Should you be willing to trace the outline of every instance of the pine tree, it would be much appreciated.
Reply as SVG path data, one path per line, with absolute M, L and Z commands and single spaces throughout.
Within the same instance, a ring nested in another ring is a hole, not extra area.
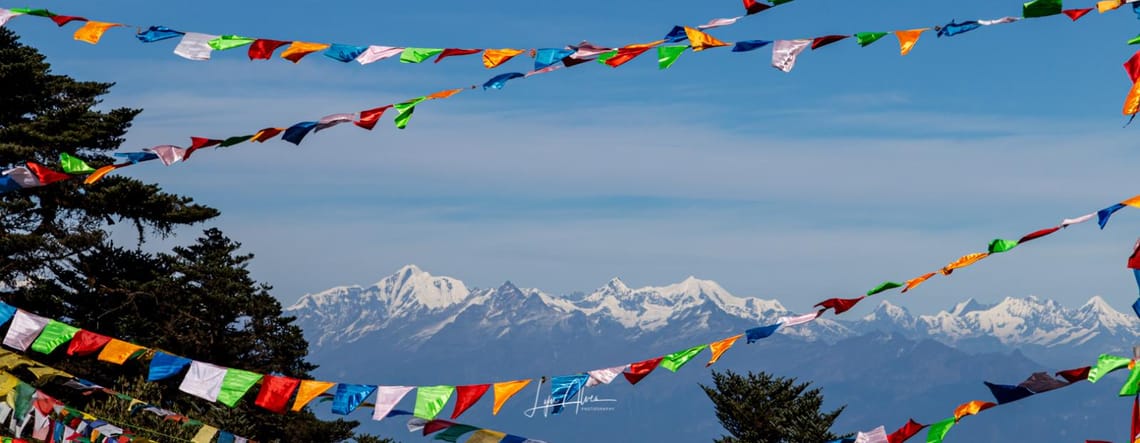
M 844 407 L 828 412 L 821 412 L 823 398 L 819 389 L 808 389 L 811 383 L 797 383 L 794 378 L 775 377 L 763 372 L 756 374 L 749 372 L 746 377 L 730 371 L 722 372 L 713 371 L 714 387 L 700 385 L 714 405 L 717 417 L 730 435 L 717 438 L 716 443 L 820 443 L 840 438 L 829 431 L 833 423 L 842 412 Z

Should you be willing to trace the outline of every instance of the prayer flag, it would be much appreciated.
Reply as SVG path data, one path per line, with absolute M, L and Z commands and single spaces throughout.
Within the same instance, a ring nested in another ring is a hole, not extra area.
M 885 32 L 860 32 L 855 35 L 858 44 L 863 47 L 867 46 L 877 41 L 888 34 Z
M 155 154 L 164 165 L 169 166 L 174 163 L 184 160 L 186 153 L 186 149 L 170 145 L 162 145 L 149 148 L 149 151 Z
M 481 429 L 474 426 L 463 424 L 454 424 L 442 432 L 432 437 L 436 440 L 444 441 L 454 443 L 458 442 L 459 438 L 466 434 Z
M 199 430 L 191 440 L 192 443 L 210 443 L 213 439 L 218 433 L 218 429 L 208 425 L 203 424 Z
M 401 47 L 379 46 L 374 45 L 369 47 L 357 57 L 356 61 L 362 65 L 365 65 L 401 54 L 406 49 Z
M 536 50 L 535 57 L 534 70 L 539 70 L 558 63 L 575 52 L 574 50 L 564 49 L 545 48 Z
M 35 339 L 51 320 L 22 310 L 17 310 L 7 333 L 3 341 L 3 345 L 25 352 Z
M 1037 394 L 1068 386 L 1069 383 L 1057 379 L 1044 372 L 1035 372 L 1018 386 L 1024 387 Z
M 403 63 L 420 63 L 443 52 L 443 48 L 414 48 L 410 47 L 405 49 L 401 52 L 400 61 Z
M 479 429 L 464 443 L 500 443 L 507 434 L 500 432 L 487 429 Z
M 927 437 L 927 443 L 941 443 L 948 432 L 956 423 L 956 419 L 950 418 L 930 425 Z
M 482 49 L 465 49 L 451 48 L 447 48 L 440 52 L 434 63 L 439 63 L 443 59 L 449 57 L 467 55 L 473 54 L 477 53 L 482 52 Z
M 738 21 L 744 17 L 739 15 L 738 17 L 728 18 L 719 18 L 711 20 L 705 24 L 697 26 L 701 30 L 713 29 L 721 27 L 733 25 Z
M 980 412 L 993 407 L 997 405 L 995 403 L 976 400 L 974 400 L 958 406 L 954 411 L 955 421 L 959 421 L 963 417 L 971 415 L 975 415 Z
M 780 326 L 777 322 L 776 324 L 765 326 L 748 329 L 745 334 L 746 336 L 746 343 L 749 344 L 773 335 Z
M 922 28 L 920 29 L 916 29 L 901 31 L 895 31 L 895 34 L 899 41 L 900 45 L 900 54 L 904 56 L 908 54 L 917 42 L 921 34 L 928 28 Z
M 331 413 L 342 415 L 348 415 L 359 407 L 378 387 L 374 385 L 366 385 L 339 383 L 333 401 Z
M 904 284 L 890 281 L 886 281 L 873 288 L 866 293 L 867 296 L 872 296 L 883 292 L 891 289 L 898 288 L 904 286 Z
M 208 44 L 213 50 L 226 50 L 248 45 L 254 42 L 257 39 L 233 35 L 221 35 L 209 41 Z
M 294 41 L 282 53 L 280 57 L 297 64 L 302 58 L 311 53 L 324 50 L 332 46 L 328 44 Z
M 28 170 L 30 170 L 36 177 L 41 185 L 46 185 L 71 178 L 69 175 L 52 170 L 44 166 L 34 162 L 29 161 L 25 163 Z
M 1120 203 L 1128 206 L 1140 208 L 1140 194 L 1129 198 Z
M 92 44 L 97 44 L 105 32 L 111 28 L 122 26 L 122 24 L 93 21 L 89 21 L 74 33 L 73 37 L 75 40 L 82 41 Z
M 852 308 L 866 296 L 850 299 L 846 299 L 834 298 L 826 300 L 813 306 L 822 308 L 823 310 L 830 309 L 834 309 L 835 314 L 838 315 L 844 313 Z
M 902 443 L 915 435 L 927 426 L 919 423 L 910 418 L 907 423 L 894 432 L 888 435 L 887 439 L 889 443 Z
M 1019 245 L 1032 240 L 1043 237 L 1058 231 L 1061 227 L 1055 227 L 1043 229 L 1027 234 L 1018 240 Z
M 295 412 L 299 411 L 315 398 L 329 389 L 336 385 L 337 383 L 312 380 L 303 380 L 299 387 L 291 410 Z
M 60 27 L 62 27 L 67 24 L 73 21 L 79 21 L 86 22 L 89 20 L 83 17 L 63 15 L 51 15 L 50 19 L 54 22 Z
M 1067 16 L 1073 21 L 1076 21 L 1093 10 L 1093 8 L 1083 8 L 1081 9 L 1075 9 L 1063 10 L 1062 12 Z
M 940 272 L 944 275 L 950 275 L 955 270 L 969 266 L 985 258 L 990 254 L 987 253 L 972 253 L 961 257 L 942 268 Z
M 456 388 L 449 385 L 439 385 L 437 386 L 422 386 L 417 388 L 417 395 L 414 410 L 414 416 L 430 420 L 435 418 L 443 408 Z
M 1125 205 L 1119 203 L 1106 208 L 1101 210 L 1097 212 L 1098 220 L 1098 224 L 1102 230 L 1107 224 L 1111 216 L 1116 212 L 1125 207 Z M 29 162 L 29 167 L 31 167 L 31 163 Z M 43 181 L 42 177 L 40 181 Z
M 758 13 L 767 9 L 771 7 L 770 5 L 753 0 L 743 0 L 744 6 L 746 10 L 746 15 L 750 15 Z
M 502 49 L 485 49 L 482 58 L 484 66 L 488 69 L 494 68 L 524 52 L 523 50 L 506 48 Z
M 1040 17 L 1058 14 L 1060 14 L 1062 10 L 1062 0 L 1034 0 L 1023 4 L 1023 17 L 1026 18 Z
M 661 46 L 657 48 L 658 52 L 658 59 L 659 69 L 664 70 L 671 66 L 689 46 L 685 45 L 677 45 L 673 46 Z
M 16 308 L 1 301 L 0 302 L 0 325 L 12 320 L 17 311 Z
M 855 439 L 855 443 L 889 443 L 884 426 L 880 426 L 868 432 L 858 432 Z
M 951 23 L 945 25 L 938 29 L 936 36 L 939 37 L 945 36 L 949 37 L 968 32 L 981 27 L 981 25 L 976 21 L 969 21 L 958 23 L 952 20 Z
M 1140 81 L 1136 81 L 1133 85 L 1125 99 L 1125 102 L 1122 111 L 1124 115 L 1135 115 L 1140 109 Z
M 260 374 L 248 371 L 230 368 L 226 371 L 217 401 L 230 407 L 234 407 L 237 403 L 249 390 L 255 384 L 261 380 L 263 376 Z
M 1083 367 L 1057 372 L 1056 375 L 1060 376 L 1070 383 L 1073 383 L 1078 381 L 1087 380 L 1091 371 L 1091 367 Z
M 49 321 L 37 339 L 31 344 L 31 350 L 45 354 L 50 354 L 57 348 L 70 340 L 78 332 L 79 328 L 54 320 Z
M 175 49 L 174 53 L 186 59 L 200 61 L 210 59 L 212 48 L 208 43 L 219 36 L 189 32 L 183 34 L 182 39 Z
M 492 89 L 502 89 L 505 85 L 507 81 L 525 76 L 524 74 L 516 72 L 511 72 L 497 75 L 483 84 L 483 90 Z
M 743 337 L 743 334 L 741 334 L 712 343 L 709 346 L 712 353 L 712 357 L 706 365 L 706 367 L 710 366 L 718 361 L 723 354 L 725 352 L 734 345 L 736 341 Z
M 298 145 L 308 134 L 311 131 L 316 127 L 317 122 L 313 121 L 306 122 L 300 122 L 286 129 L 282 135 L 282 139 L 291 143 Z
M 709 345 L 698 345 L 685 350 L 676 352 L 672 354 L 666 355 L 660 364 L 660 366 L 673 372 L 675 372 L 691 360 Z
M 71 174 L 87 174 L 95 171 L 95 169 L 86 164 L 82 159 L 66 153 L 60 153 L 60 165 L 64 173 Z
M 768 45 L 772 43 L 771 41 L 761 40 L 748 40 L 744 41 L 739 41 L 735 43 L 731 51 L 732 52 L 748 52 Z
M 69 345 L 67 354 L 72 356 L 77 355 L 83 356 L 93 354 L 101 350 L 112 338 L 86 330 L 79 330 L 73 337 Z
M 556 415 L 560 414 L 566 402 L 573 399 L 587 382 L 590 377 L 586 374 L 578 374 L 567 376 L 556 376 L 551 378 L 551 414 Z
M 1124 4 L 1124 0 L 1105 0 L 1096 2 L 1096 7 L 1099 13 L 1103 14 L 1104 13 L 1118 8 Z
M 146 30 L 141 30 L 136 34 L 136 38 L 142 42 L 147 43 L 183 36 L 185 33 L 178 31 L 176 31 L 164 26 L 151 26 Z
M 332 44 L 324 53 L 325 56 L 334 60 L 347 63 L 355 60 L 368 49 L 366 47 L 341 44 Z
M 279 134 L 285 130 L 285 128 L 280 128 L 270 127 L 258 131 L 250 140 L 254 142 L 263 142 L 270 139 Z
M 597 386 L 598 385 L 611 383 L 617 376 L 624 372 L 628 365 L 629 364 L 619 366 L 588 371 L 589 379 L 586 384 L 587 387 Z
M 528 384 L 532 381 L 530 379 L 506 382 L 494 383 L 493 388 L 494 398 L 493 415 L 497 415 L 507 400 L 516 394 Z
M 689 27 L 685 27 L 684 31 L 690 42 L 690 45 L 696 53 L 697 52 L 708 49 L 718 47 L 728 46 L 729 44 L 718 39 L 706 33 L 694 28 Z
M 639 56 L 650 49 L 657 46 L 661 41 L 654 43 L 629 45 L 618 49 L 616 53 L 612 57 L 608 57 L 604 62 L 604 64 L 615 68 L 624 64 Z
M 1096 363 L 1090 370 L 1087 379 L 1091 383 L 1096 383 L 1102 376 L 1120 369 L 1127 367 L 1131 361 L 1129 358 L 1116 356 L 1108 354 L 1102 354 L 1098 359 Z
M 385 419 L 394 408 L 414 387 L 408 386 L 379 386 L 377 392 L 377 397 L 373 417 L 374 420 L 379 421 Z
M 187 358 L 170 354 L 160 351 L 156 351 L 150 363 L 147 381 L 156 381 L 168 378 L 178 374 L 192 362 Z
M 121 365 L 137 354 L 146 349 L 144 347 L 116 339 L 112 338 L 102 349 L 98 356 L 98 360 Z
M 634 385 L 651 373 L 661 362 L 665 357 L 658 357 L 656 358 L 630 364 L 629 370 L 623 373 L 624 376 L 630 384 Z
M 326 116 L 319 119 L 314 129 L 314 132 L 318 132 L 332 127 L 342 123 L 352 122 L 355 118 L 355 114 L 341 113 Z
M 415 110 L 415 106 L 426 99 L 426 97 L 419 97 L 411 100 L 393 105 L 393 107 L 398 113 L 394 121 L 395 124 L 398 129 L 404 129 L 408 123 Z
M 9 9 L 0 8 L 0 27 L 3 27 L 8 21 L 16 16 L 23 14 L 9 10 Z
M 449 98 L 465 90 L 464 88 L 454 88 L 456 89 L 451 89 L 439 91 L 426 96 L 426 99 L 430 100 L 437 99 L 444 99 Z
M 1018 245 L 1018 241 L 1013 240 L 995 239 L 990 242 L 988 246 L 988 253 L 992 254 L 999 253 L 1003 253 L 1013 249 Z
M 369 130 L 373 129 L 385 111 L 393 106 L 391 105 L 387 105 L 380 107 L 371 109 L 360 112 L 359 120 L 355 121 L 354 124 L 362 128 Z
M 783 316 L 778 318 L 777 321 L 783 328 L 807 323 L 816 319 L 822 313 L 818 312 L 807 314 L 796 316 Z
M 284 41 L 265 39 L 258 39 L 253 42 L 248 50 L 248 57 L 252 60 L 267 60 L 271 59 L 274 52 L 280 47 L 290 43 L 289 41 Z
M 1034 395 L 1034 392 L 1023 386 L 1005 385 L 1000 385 L 987 382 L 984 382 L 991 392 L 998 404 L 1003 404 L 1015 401 Z
M 791 72 L 795 65 L 798 55 L 804 51 L 812 42 L 811 40 L 802 39 L 798 40 L 778 40 L 773 44 L 772 55 L 772 66 L 784 72 Z
M 849 37 L 851 37 L 847 35 L 827 35 L 829 36 L 818 37 L 812 40 L 811 49 L 814 50 L 827 45 L 840 41 Z
M 180 390 L 187 393 L 212 402 L 217 400 L 220 391 L 226 374 L 226 368 L 207 363 L 196 361 L 192 361 L 188 372 L 179 387 Z
M 1140 392 L 1140 366 L 1136 366 L 1131 369 L 1129 375 L 1124 384 L 1121 388 L 1118 395 L 1122 397 L 1127 396 L 1137 396 Z
M 288 401 L 299 385 L 301 381 L 298 379 L 288 377 L 271 375 L 266 375 L 262 380 L 262 384 L 260 390 L 254 404 L 277 414 L 283 414 L 288 406 Z
M 456 386 L 456 403 L 451 418 L 455 419 L 472 406 L 490 389 L 491 384 L 482 384 L 478 385 Z

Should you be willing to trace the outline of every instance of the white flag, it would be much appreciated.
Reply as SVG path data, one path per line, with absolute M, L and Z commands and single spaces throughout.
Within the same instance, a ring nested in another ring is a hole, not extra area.
M 194 60 L 209 60 L 211 55 L 212 49 L 207 42 L 219 37 L 215 35 L 210 35 L 191 32 L 186 32 L 181 41 L 175 48 L 174 53 L 187 59 Z
M 180 390 L 189 394 L 211 401 L 216 401 L 225 378 L 226 368 L 207 363 L 192 361 L 188 372 L 184 379 L 179 387 Z
M 49 322 L 50 319 L 26 312 L 22 310 L 18 310 L 14 317 L 8 332 L 3 341 L 4 345 L 23 351 L 27 349 Z
M 790 72 L 794 67 L 796 62 L 797 56 L 807 48 L 813 40 L 803 39 L 797 40 L 778 40 L 773 44 L 772 55 L 772 66 L 784 72 Z
M 1006 16 L 998 19 L 990 20 L 980 20 L 976 21 L 981 25 L 986 26 L 1001 24 L 1013 23 L 1021 19 L 1017 17 Z
M 782 324 L 782 327 L 794 326 L 810 322 L 814 320 L 818 317 L 818 313 L 811 313 L 798 316 L 792 317 L 787 316 L 778 318 L 776 322 Z
M 16 181 L 18 185 L 24 188 L 29 188 L 41 186 L 39 179 L 27 168 L 23 166 L 17 167 L 4 171 L 3 175 L 7 176 Z
M 873 430 L 865 433 L 863 432 L 858 432 L 855 441 L 857 443 L 890 443 L 885 432 L 884 426 L 880 426 Z
M 586 387 L 590 387 L 610 383 L 619 375 L 623 373 L 629 364 L 620 366 L 589 371 L 589 379 L 586 384 Z
M 160 160 L 164 165 L 169 166 L 174 163 L 184 160 L 186 149 L 171 145 L 163 145 L 150 148 L 149 151 L 157 155 Z
M 362 65 L 368 64 L 398 55 L 403 52 L 404 48 L 399 47 L 379 46 L 374 45 L 369 47 L 355 59 L 358 62 Z
M 377 390 L 377 397 L 374 410 L 373 419 L 377 421 L 383 420 L 394 408 L 414 387 L 408 386 L 379 386 Z
M 702 30 L 711 29 L 732 25 L 742 18 L 744 17 L 742 16 L 731 18 L 720 18 L 711 20 L 707 23 L 703 25 L 699 25 L 698 28 Z
M 1096 217 L 1097 213 L 1091 213 L 1079 217 L 1068 219 L 1064 219 L 1061 223 L 1061 227 L 1066 227 L 1070 225 L 1083 223 L 1088 221 Z
M 14 13 L 7 9 L 0 8 L 0 27 L 4 26 L 10 19 L 16 16 L 22 14 Z
M 353 122 L 356 118 L 356 114 L 341 113 L 339 114 L 334 114 L 323 117 L 318 121 L 313 132 L 316 132 L 327 129 L 342 123 Z

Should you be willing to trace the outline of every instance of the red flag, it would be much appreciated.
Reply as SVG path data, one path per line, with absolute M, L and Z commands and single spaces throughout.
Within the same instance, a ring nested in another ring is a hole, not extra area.
M 270 128 L 265 128 L 257 132 L 251 139 L 251 141 L 260 142 L 264 142 L 272 138 L 278 134 L 284 131 L 284 128 L 268 127 Z
M 811 49 L 814 50 L 827 45 L 840 41 L 849 37 L 848 35 L 827 35 L 829 36 L 818 37 L 812 40 Z
M 652 47 L 638 47 L 630 48 L 627 47 L 618 49 L 617 54 L 605 61 L 605 64 L 615 68 L 627 62 L 649 50 Z
M 1130 78 L 1134 84 L 1140 76 L 1140 51 L 1138 51 L 1123 65 Z
M 490 387 L 490 384 L 483 384 L 479 385 L 456 386 L 457 397 L 454 411 L 451 416 L 452 419 L 455 419 L 472 406 L 481 398 Z
M 844 299 L 836 298 L 828 299 L 813 306 L 817 307 L 821 307 L 825 310 L 830 308 L 834 310 L 837 315 L 846 312 L 852 308 L 865 297 L 862 296 L 854 299 Z
M 657 357 L 657 358 L 630 364 L 630 370 L 623 372 L 624 377 L 632 384 L 634 385 L 644 378 L 658 366 L 664 357 Z
M 1019 239 L 1017 243 L 1024 243 L 1038 238 L 1043 237 L 1058 231 L 1061 227 L 1054 227 L 1036 231 L 1026 235 Z
M 438 55 L 434 62 L 435 63 L 439 63 L 443 59 L 447 57 L 456 56 L 468 55 L 478 53 L 484 51 L 481 49 L 468 49 L 446 48 Z
M 902 443 L 911 438 L 927 426 L 910 419 L 907 423 L 894 432 L 887 436 L 888 443 Z
M 1088 378 L 1091 369 L 1090 365 L 1085 367 L 1073 369 L 1057 372 L 1056 375 L 1060 376 L 1070 383 L 1085 380 Z
M 746 15 L 750 15 L 755 14 L 770 8 L 771 6 L 767 4 L 758 2 L 755 0 L 743 0 L 744 6 L 746 9 Z
M 70 342 L 67 352 L 68 355 L 79 355 L 81 356 L 93 354 L 101 350 L 112 338 L 89 331 L 81 329 L 75 334 Z
M 58 15 L 50 17 L 52 21 L 56 23 L 60 27 L 61 27 L 73 21 L 81 21 L 85 22 L 89 20 L 87 18 L 75 16 Z
M 300 380 L 288 377 L 267 375 L 262 380 L 261 388 L 255 402 L 256 405 L 278 414 L 283 414 L 291 397 L 296 390 L 300 383 Z
M 381 107 L 371 109 L 360 112 L 360 116 L 359 120 L 355 121 L 354 124 L 362 128 L 369 130 L 372 130 L 386 110 L 392 107 L 392 105 L 386 105 Z
M 1074 9 L 1064 10 L 1061 12 L 1069 17 L 1072 21 L 1076 21 L 1093 10 L 1093 8 L 1084 8 L 1082 9 Z
M 256 60 L 258 59 L 267 60 L 271 58 L 275 50 L 291 42 L 265 39 L 258 39 L 252 43 L 248 50 L 248 55 L 251 60 Z
M 46 185 L 71 178 L 70 175 L 55 171 L 37 163 L 28 161 L 30 162 L 26 162 L 26 166 L 37 178 L 40 182 L 41 185 Z
M 192 143 L 190 147 L 186 150 L 183 162 L 189 159 L 193 152 L 201 148 L 209 147 L 218 145 L 222 143 L 222 140 L 211 139 L 198 137 L 191 137 Z
M 423 428 L 423 435 L 425 436 L 451 427 L 457 424 L 456 423 L 445 420 L 434 419 L 436 420 L 431 420 L 426 423 Z

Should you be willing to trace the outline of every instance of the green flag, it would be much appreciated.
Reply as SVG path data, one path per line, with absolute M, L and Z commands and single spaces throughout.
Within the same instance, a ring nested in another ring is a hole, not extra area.
M 1140 365 L 1132 369 L 1127 380 L 1118 395 L 1123 397 L 1128 396 L 1134 396 L 1140 393 Z
M 262 379 L 263 375 L 252 372 L 230 368 L 226 372 L 220 391 L 216 400 L 230 407 L 234 407 L 236 404 L 252 386 Z
M 438 386 L 418 387 L 417 390 L 416 402 L 414 408 L 414 416 L 428 420 L 434 419 L 444 407 L 455 389 L 455 386 L 443 385 Z
M 613 57 L 617 55 L 617 51 L 616 50 L 603 53 L 598 56 L 597 61 L 602 64 L 605 64 L 606 61 Z
M 255 135 L 251 134 L 251 135 L 236 136 L 230 137 L 221 142 L 217 147 L 227 147 L 242 143 L 251 139 Z
M 862 32 L 855 34 L 857 41 L 859 45 L 864 47 L 878 40 L 887 35 L 887 32 Z
M 1128 46 L 1129 45 L 1134 45 L 1140 43 L 1140 35 L 1137 36 L 1132 38 L 1127 41 Z
M 398 129 L 405 129 L 414 111 L 417 104 L 426 100 L 426 96 L 424 97 L 420 97 L 401 103 L 393 105 L 393 108 L 399 113 L 395 118 L 395 124 Z
M 400 57 L 400 61 L 403 63 L 420 63 L 443 52 L 443 49 L 439 48 L 405 48 Z
M 36 392 L 36 388 L 24 382 L 20 381 L 15 388 L 15 392 L 14 411 L 17 417 L 24 417 L 29 411 L 32 406 L 33 396 Z
M 53 17 L 57 15 L 57 14 L 51 12 L 46 9 L 19 8 L 11 8 L 10 11 L 17 14 L 25 14 L 34 16 L 47 17 Z
M 86 164 L 83 160 L 66 153 L 60 153 L 60 161 L 61 167 L 66 174 L 88 174 L 96 171 L 95 169 Z
M 215 50 L 226 50 L 248 45 L 254 42 L 257 39 L 244 37 L 233 35 L 223 35 L 208 41 L 208 45 Z
M 433 440 L 439 440 L 449 442 L 456 443 L 460 437 L 468 433 L 476 431 L 483 428 L 462 424 L 455 424 L 434 436 Z
M 1107 374 L 1123 368 L 1127 367 L 1131 361 L 1129 358 L 1122 357 L 1106 354 L 1102 354 L 1098 359 L 1096 364 L 1092 367 L 1089 373 L 1088 380 L 1091 383 L 1095 383 L 1101 377 Z
M 988 251 L 990 254 L 1006 252 L 1013 249 L 1018 245 L 1018 241 L 1014 240 L 994 239 L 988 246 Z
M 72 338 L 79 329 L 75 327 L 57 321 L 52 319 L 45 327 L 41 333 L 31 346 L 32 350 L 45 354 L 50 354 L 58 347 Z
M 949 418 L 942 421 L 930 425 L 927 436 L 927 443 L 941 443 L 948 432 L 955 424 L 955 418 Z
M 669 370 L 675 372 L 706 348 L 709 345 L 700 345 L 665 356 L 663 360 L 660 362 L 660 366 Z
M 657 48 L 658 52 L 658 57 L 659 69 L 664 70 L 671 66 L 688 47 L 687 45 L 677 45 L 673 46 L 660 46 Z
M 880 284 L 867 292 L 866 296 L 871 296 L 891 289 L 898 288 L 904 286 L 904 284 L 890 281 L 887 281 Z
M 1062 12 L 1062 0 L 1034 0 L 1023 4 L 1023 17 L 1026 18 L 1041 17 L 1059 14 Z

